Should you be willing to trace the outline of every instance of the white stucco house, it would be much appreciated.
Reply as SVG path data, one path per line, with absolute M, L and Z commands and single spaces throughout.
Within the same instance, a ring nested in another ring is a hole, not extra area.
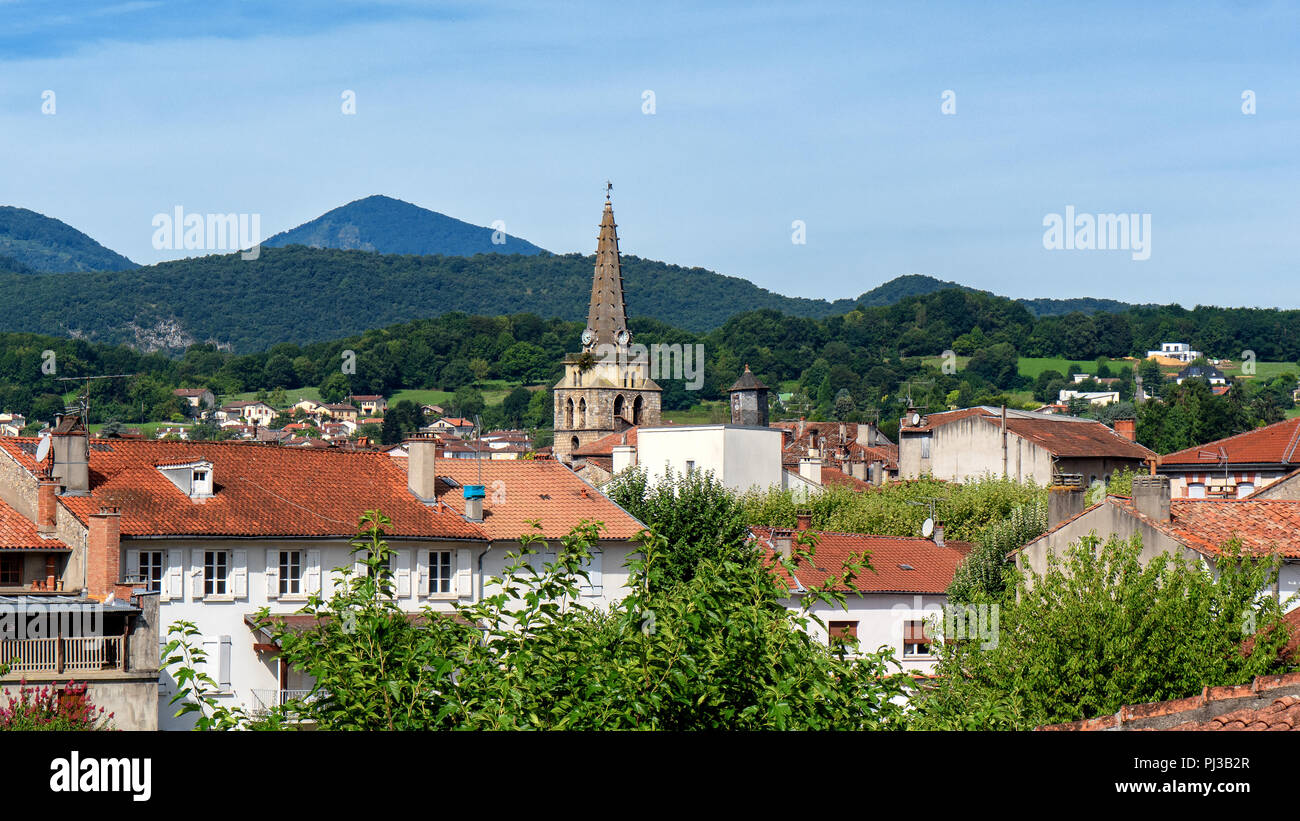
M 784 602 L 791 610 L 800 610 L 802 597 L 809 588 L 824 585 L 831 576 L 841 576 L 850 556 L 866 553 L 872 568 L 859 574 L 851 584 L 834 586 L 846 594 L 845 608 L 818 602 L 809 609 L 824 622 L 824 627 L 810 621 L 808 628 L 816 640 L 829 644 L 838 640 L 854 640 L 857 653 L 873 652 L 883 646 L 891 649 L 904 670 L 926 675 L 932 674 L 937 660 L 933 649 L 942 636 L 931 635 L 942 617 L 947 600 L 946 592 L 960 563 L 972 548 L 968 542 L 944 542 L 941 525 L 931 538 L 886 536 L 809 530 L 817 542 L 810 562 L 800 561 L 793 574 L 773 561 L 773 570 L 791 592 Z M 792 555 L 797 530 L 751 527 L 751 541 L 771 558 Z M 801 520 L 801 529 L 806 530 L 806 518 Z
M 364 511 L 378 509 L 392 520 L 387 530 L 399 603 L 413 614 L 427 606 L 443 612 L 493 593 L 486 580 L 502 571 L 508 552 L 519 550 L 519 536 L 533 531 L 527 520 L 539 520 L 546 543 L 543 558 L 558 551 L 558 540 L 585 519 L 604 523 L 582 596 L 585 604 L 603 607 L 623 597 L 627 588 L 626 562 L 642 524 L 557 461 L 471 461 L 439 458 L 435 439 L 410 439 L 400 460 L 383 452 L 281 447 L 263 443 L 90 440 L 81 435 L 85 448 L 69 451 L 75 464 L 55 464 L 65 477 L 57 508 L 92 522 L 85 563 L 103 577 L 99 586 L 107 590 L 120 581 L 159 593 L 159 644 L 165 643 L 168 625 L 184 619 L 197 625 L 208 657 L 207 672 L 218 683 L 222 702 L 256 711 L 312 685 L 281 662 L 268 636 L 253 627 L 251 616 L 264 606 L 273 614 L 291 618 L 315 591 L 329 597 L 336 581 L 334 569 L 354 565 L 350 544 Z M 37 440 L 18 438 L 0 443 L 0 481 L 21 508 L 38 487 Z M 176 687 L 164 672 L 159 685 L 159 729 L 188 729 L 191 720 L 173 718 L 168 702 Z

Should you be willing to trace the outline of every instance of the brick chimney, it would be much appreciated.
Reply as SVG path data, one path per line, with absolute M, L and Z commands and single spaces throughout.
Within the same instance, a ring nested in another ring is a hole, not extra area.
M 432 434 L 409 438 L 405 442 L 408 453 L 408 490 L 421 501 L 430 504 L 436 501 L 436 456 L 437 440 Z
M 812 516 L 810 512 L 797 512 L 796 516 L 797 524 L 797 530 L 800 532 L 805 532 L 810 528 Z
M 114 592 L 115 587 L 120 580 L 120 513 L 118 508 L 100 507 L 99 512 L 89 517 L 86 560 L 87 564 L 87 591 L 89 595 L 101 599 Z
M 1169 476 L 1137 476 L 1133 478 L 1132 491 L 1133 503 L 1140 513 L 1157 522 L 1168 523 L 1171 519 L 1171 494 Z
M 1114 422 L 1114 431 L 1130 441 L 1135 441 L 1136 437 L 1135 430 L 1136 423 L 1134 419 L 1116 419 Z
M 56 495 L 58 484 L 49 474 L 43 474 L 38 481 L 37 530 L 41 536 L 54 537 L 56 530 L 57 500 Z

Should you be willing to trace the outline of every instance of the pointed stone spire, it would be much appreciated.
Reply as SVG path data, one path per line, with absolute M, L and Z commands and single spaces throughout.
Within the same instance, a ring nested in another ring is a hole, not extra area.
M 616 228 L 608 191 L 600 228 L 587 329 L 591 334 L 584 333 L 584 348 L 588 349 L 601 344 L 620 346 L 630 342 L 630 334 L 627 330 L 626 310 Z

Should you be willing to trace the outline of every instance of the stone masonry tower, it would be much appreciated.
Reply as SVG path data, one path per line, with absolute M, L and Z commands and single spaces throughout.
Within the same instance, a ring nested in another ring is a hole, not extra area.
M 755 377 L 746 364 L 743 374 L 729 390 L 731 399 L 731 424 L 764 427 L 769 427 L 768 411 L 768 387 Z
M 598 239 L 587 327 L 581 335 L 582 353 L 566 355 L 564 362 L 565 375 L 554 387 L 554 455 L 567 464 L 574 449 L 610 434 L 638 425 L 659 425 L 662 389 L 649 377 L 649 356 L 643 346 L 634 345 L 628 328 L 616 229 L 611 202 L 607 193 Z

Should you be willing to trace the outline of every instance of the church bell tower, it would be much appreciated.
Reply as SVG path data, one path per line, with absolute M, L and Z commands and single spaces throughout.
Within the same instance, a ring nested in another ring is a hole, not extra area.
M 607 184 L 607 195 L 599 231 L 587 326 L 580 335 L 581 352 L 564 357 L 564 378 L 554 386 L 554 454 L 560 461 L 571 462 L 573 450 L 603 437 L 639 425 L 659 425 L 662 389 L 650 378 L 648 356 L 644 346 L 634 345 L 628 326 L 616 227 Z

